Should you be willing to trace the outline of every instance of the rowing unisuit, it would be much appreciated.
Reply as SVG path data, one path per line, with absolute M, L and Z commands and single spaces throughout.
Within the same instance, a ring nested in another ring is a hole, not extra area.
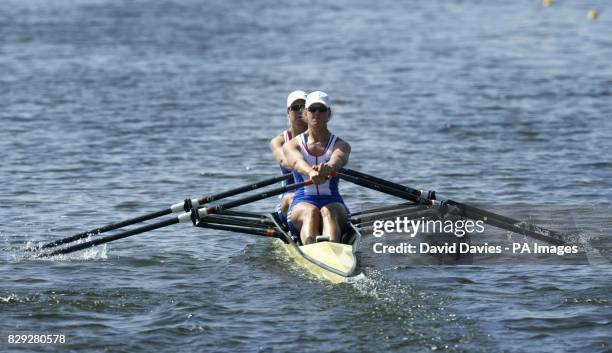
M 288 213 L 288 224 L 293 234 L 299 234 L 299 230 L 291 223 L 291 212 L 295 205 L 301 202 L 306 202 L 315 206 L 320 209 L 325 206 L 331 203 L 339 203 L 343 205 L 349 215 L 349 210 L 340 194 L 338 189 L 339 177 L 335 176 L 324 183 L 316 185 L 316 184 L 306 186 L 296 190 L 293 200 Z M 328 162 L 330 159 L 335 144 L 337 140 L 337 136 L 332 133 L 324 150 L 320 155 L 316 155 L 308 150 L 307 137 L 307 133 L 302 133 L 296 137 L 298 141 L 302 155 L 307 163 L 313 166 Z M 294 182 L 299 183 L 303 182 L 307 179 L 296 171 L 292 171 Z

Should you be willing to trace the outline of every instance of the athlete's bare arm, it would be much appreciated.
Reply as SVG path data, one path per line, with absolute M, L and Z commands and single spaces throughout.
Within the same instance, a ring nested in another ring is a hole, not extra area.
M 287 160 L 287 164 L 290 169 L 294 170 L 303 175 L 308 175 L 312 168 L 305 160 L 300 150 L 299 144 L 297 139 L 293 139 L 287 143 L 283 144 L 283 151 L 284 155 Z
M 294 139 L 286 143 L 285 143 L 283 147 L 283 151 L 288 162 L 288 168 L 294 170 L 303 175 L 308 175 L 309 178 L 312 179 L 315 184 L 319 184 L 323 183 L 327 180 L 320 176 L 320 173 L 311 166 L 305 160 L 300 150 L 298 139 Z
M 319 173 L 322 177 L 327 178 L 332 172 L 336 172 L 345 166 L 348 162 L 351 149 L 350 145 L 342 139 L 338 138 L 335 144 L 329 161 L 320 165 L 318 169 L 319 169 Z
M 275 137 L 270 141 L 269 146 L 270 149 L 274 158 L 278 164 L 285 168 L 288 168 L 287 160 L 283 151 L 284 139 L 284 135 L 285 134 L 281 133 Z

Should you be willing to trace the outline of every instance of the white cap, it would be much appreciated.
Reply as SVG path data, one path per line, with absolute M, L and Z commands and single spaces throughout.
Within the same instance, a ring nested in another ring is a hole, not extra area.
M 307 96 L 306 92 L 299 90 L 297 90 L 290 93 L 287 98 L 287 108 L 289 108 L 295 101 L 300 99 L 305 100 Z
M 310 93 L 306 96 L 306 101 L 305 106 L 307 109 L 311 105 L 315 103 L 320 103 L 327 107 L 329 109 L 331 105 L 331 101 L 327 93 L 326 93 L 322 91 L 315 91 Z

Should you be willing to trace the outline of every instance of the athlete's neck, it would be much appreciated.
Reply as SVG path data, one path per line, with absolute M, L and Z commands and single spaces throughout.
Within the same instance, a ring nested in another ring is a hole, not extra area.
M 307 130 L 307 126 L 303 126 L 293 125 L 290 128 L 290 129 L 292 136 L 293 137 L 297 136 Z
M 313 143 L 317 143 L 326 144 L 329 139 L 331 136 L 331 132 L 325 127 L 326 128 L 319 129 L 313 128 L 309 128 L 307 132 L 309 142 Z

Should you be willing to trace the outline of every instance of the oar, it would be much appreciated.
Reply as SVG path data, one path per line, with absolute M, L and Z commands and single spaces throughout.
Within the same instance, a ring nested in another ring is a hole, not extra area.
M 164 221 L 152 224 L 110 236 L 103 237 L 79 244 L 60 249 L 49 253 L 38 254 L 36 257 L 49 257 L 63 254 L 67 254 L 127 237 L 148 231 L 165 227 L 173 224 L 191 222 L 197 226 L 200 220 L 211 214 L 218 214 L 223 212 L 224 210 L 243 205 L 260 200 L 282 194 L 286 192 L 295 190 L 314 183 L 309 179 L 304 182 L 288 185 L 247 197 L 211 207 L 198 209 L 192 209 L 191 212 L 186 212 L 174 218 Z M 335 176 L 335 173 L 330 176 Z
M 282 240 L 286 243 L 286 240 L 283 234 L 275 228 L 270 227 L 266 228 L 249 227 L 245 227 L 228 225 L 211 223 L 201 221 L 197 223 L 197 227 L 219 230 L 241 233 L 264 236 L 267 237 L 274 237 Z
M 411 189 L 408 191 L 403 189 L 406 187 L 401 188 L 385 185 L 382 184 L 363 177 L 356 176 L 346 173 L 349 170 L 343 169 L 339 174 L 340 178 L 351 182 L 358 185 L 385 193 L 394 196 L 408 200 L 412 201 L 418 204 L 426 204 L 430 201 L 420 198 L 421 192 L 417 190 Z
M 223 224 L 228 225 L 248 227 L 270 227 L 275 225 L 268 218 L 254 219 L 248 219 L 236 217 L 226 216 L 225 212 L 219 215 L 208 215 L 205 219 L 207 223 Z
M 427 197 L 423 197 L 424 192 L 360 172 L 348 169 L 342 169 L 339 177 L 359 185 L 413 201 L 423 203 L 440 208 L 450 205 L 458 208 L 461 212 L 463 216 L 476 220 L 481 220 L 490 225 L 551 243 L 555 245 L 564 245 L 569 243 L 571 235 L 551 230 L 534 225 L 530 225 L 514 219 L 449 199 L 442 199 L 436 196 L 435 192 L 429 190 Z
M 360 225 L 374 223 L 372 222 L 379 221 L 391 220 L 399 217 L 409 217 L 412 219 L 418 219 L 425 215 L 430 215 L 433 213 L 437 213 L 437 211 L 431 208 L 423 206 L 412 206 L 411 208 L 407 208 L 380 213 L 365 215 L 358 217 L 351 217 L 351 223 Z
M 225 215 L 239 217 L 255 219 L 263 219 L 267 220 L 267 214 L 245 211 L 230 210 L 226 210 L 221 214 Z
M 421 198 L 423 191 L 414 189 L 409 187 L 370 175 L 364 173 L 349 169 L 343 168 L 340 172 L 346 175 L 355 177 L 357 182 L 361 181 L 365 183 L 367 181 L 374 182 L 368 185 L 372 186 L 370 188 L 374 187 L 375 190 L 381 189 L 388 190 L 395 189 L 403 192 L 396 195 L 404 195 L 399 197 L 407 199 L 417 203 L 425 201 L 425 199 Z M 435 197 L 435 192 L 434 195 L 430 195 L 431 198 Z
M 246 185 L 220 193 L 193 199 L 189 199 L 172 205 L 169 208 L 130 219 L 97 228 L 68 237 L 47 243 L 31 250 L 36 251 L 47 249 L 88 237 L 92 235 L 96 235 L 120 228 L 149 220 L 174 213 L 185 212 L 190 212 L 192 208 L 197 208 L 202 205 L 208 203 L 260 188 L 288 179 L 292 175 L 290 173 L 263 180 L 252 184 Z
M 351 212 L 351 216 L 359 216 L 361 215 L 374 213 L 387 211 L 392 210 L 407 208 L 413 207 L 415 204 L 412 202 L 404 202 L 402 203 L 396 204 L 367 209 L 355 212 Z

